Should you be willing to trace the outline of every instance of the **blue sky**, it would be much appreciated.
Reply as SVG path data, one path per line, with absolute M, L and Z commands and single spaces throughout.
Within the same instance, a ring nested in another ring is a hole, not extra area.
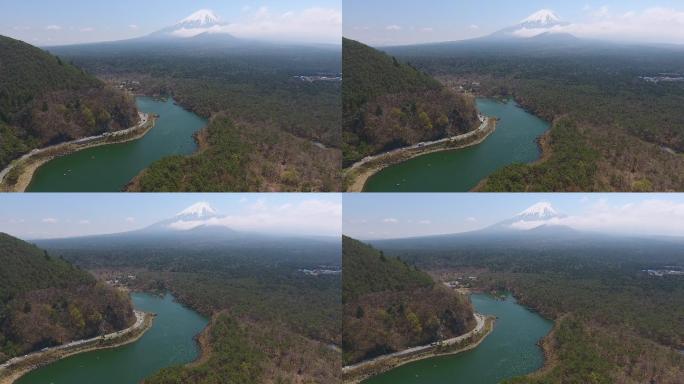
M 300 40 L 319 40 L 323 42 L 338 42 L 341 28 L 341 0 L 268 0 L 260 1 L 242 0 L 126 0 L 104 1 L 80 0 L 23 0 L 0 0 L 0 34 L 16 38 L 39 46 L 118 40 L 141 36 L 171 25 L 200 9 L 210 9 L 220 17 L 222 22 L 235 23 L 249 37 L 261 37 L 255 30 L 261 28 L 273 28 L 282 39 Z
M 684 2 L 678 0 L 571 1 L 561 0 L 528 0 L 522 1 L 492 0 L 463 0 L 455 1 L 433 0 L 343 0 L 343 35 L 373 45 L 397 45 L 427 42 L 459 40 L 487 35 L 500 29 L 517 24 L 531 14 L 541 9 L 551 9 L 564 21 L 573 23 L 572 32 L 583 37 L 590 37 L 611 40 L 629 40 L 655 42 L 684 43 Z
M 226 225 L 239 230 L 289 234 L 339 236 L 341 223 L 341 196 L 337 194 L 298 194 L 294 193 L 280 194 L 261 193 L 249 194 L 124 194 L 120 193 L 102 194 L 4 194 L 0 195 L 0 231 L 24 239 L 51 238 L 122 232 L 141 228 L 172 217 L 184 209 L 198 202 L 208 202 L 219 215 L 227 216 Z
M 580 230 L 603 231 L 621 233 L 641 233 L 684 236 L 684 194 L 536 194 L 532 193 L 518 194 L 409 194 L 343 194 L 343 233 L 359 239 L 395 238 L 464 232 L 480 229 L 512 217 L 540 201 L 551 203 L 554 209 L 568 216 L 562 223 Z

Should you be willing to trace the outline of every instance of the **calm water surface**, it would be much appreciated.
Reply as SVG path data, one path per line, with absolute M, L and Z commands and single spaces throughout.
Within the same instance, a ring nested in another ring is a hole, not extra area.
M 471 299 L 477 312 L 498 317 L 493 331 L 479 346 L 472 350 L 457 355 L 433 358 L 410 363 L 365 381 L 364 384 L 473 384 L 494 384 L 506 379 L 530 373 L 542 367 L 544 362 L 543 352 L 537 344 L 552 328 L 552 322 L 518 304 L 511 295 L 503 301 L 484 294 L 472 294 Z
M 172 99 L 161 101 L 146 97 L 137 97 L 136 101 L 139 111 L 161 115 L 154 126 L 142 139 L 122 143 L 100 146 L 83 150 L 53 160 L 43 165 L 36 171 L 27 191 L 32 192 L 118 192 L 141 171 L 157 160 L 172 155 L 188 155 L 193 153 L 197 146 L 192 134 L 207 125 L 206 120 L 174 104 Z
M 535 140 L 550 128 L 549 124 L 524 110 L 512 100 L 504 103 L 493 99 L 477 99 L 477 106 L 480 112 L 487 116 L 499 118 L 496 130 L 483 142 L 478 145 L 457 150 L 438 152 L 416 157 L 405 162 L 387 167 L 370 178 L 364 187 L 364 191 L 373 192 L 458 192 L 468 191 L 476 186 L 480 181 L 499 169 L 514 163 L 529 163 L 538 159 L 541 153 Z
M 20 379 L 16 384 L 136 384 L 164 367 L 191 362 L 199 356 L 199 349 L 194 338 L 207 324 L 207 320 L 197 313 L 174 301 L 171 295 L 162 297 L 139 293 L 132 293 L 132 299 L 136 309 L 157 314 L 152 327 L 136 342 L 117 348 L 95 351 L 72 356 L 56 362 L 29 373 Z

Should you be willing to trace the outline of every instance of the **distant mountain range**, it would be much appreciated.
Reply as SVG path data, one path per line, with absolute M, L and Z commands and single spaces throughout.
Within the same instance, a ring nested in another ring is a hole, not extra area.
M 542 9 L 526 18 L 519 23 L 513 26 L 505 28 L 487 36 L 478 39 L 476 40 L 494 41 L 524 39 L 576 39 L 576 37 L 568 33 L 562 32 L 563 28 L 571 24 L 563 21 L 552 11 L 547 9 Z
M 339 49 L 339 45 L 329 44 L 304 43 L 292 42 L 288 43 L 254 39 L 240 38 L 234 36 L 228 32 L 229 24 L 225 22 L 213 11 L 206 9 L 201 9 L 174 24 L 144 36 L 124 40 L 48 47 L 49 51 L 62 55 L 74 55 L 78 54 L 95 55 L 119 55 L 123 53 L 144 53 L 153 54 L 158 53 L 181 52 L 187 54 L 205 54 L 214 52 L 233 53 L 277 51 L 306 48 L 311 49 Z
M 578 230 L 566 224 L 568 216 L 558 211 L 550 203 L 542 202 L 534 205 L 512 217 L 481 229 L 467 232 L 419 237 L 368 241 L 373 245 L 383 249 L 399 249 L 416 248 L 435 249 L 473 247 L 480 249 L 500 248 L 521 249 L 576 249 L 588 247 L 596 247 L 608 249 L 622 249 L 629 253 L 644 253 L 655 247 L 675 248 L 684 246 L 684 238 L 661 236 L 634 235 Z
M 295 258 L 316 259 L 319 254 L 339 254 L 340 238 L 336 237 L 278 234 L 255 231 L 237 230 L 231 227 L 232 220 L 231 216 L 221 215 L 207 203 L 201 202 L 188 207 L 174 216 L 137 230 L 119 233 L 57 239 L 41 239 L 32 242 L 50 250 L 62 250 L 73 249 L 84 250 L 91 249 L 99 251 L 106 249 L 129 250 L 134 249 L 141 250 L 146 249 L 153 253 L 158 251 L 187 252 L 200 252 L 204 250 L 232 250 L 226 254 L 238 254 L 248 250 L 262 250 L 267 254 L 273 254 L 273 250 L 278 250 L 284 261 L 289 255 Z
M 636 43 L 604 41 L 599 39 L 581 38 L 573 34 L 575 24 L 562 20 L 554 11 L 547 9 L 542 9 L 532 14 L 518 23 L 485 36 L 462 40 L 408 45 L 388 46 L 381 48 L 388 53 L 402 57 L 424 56 L 461 55 L 485 52 L 509 55 L 518 55 L 571 54 L 575 56 L 590 53 L 608 54 L 629 52 L 640 57 L 651 52 L 660 52 L 664 49 L 681 51 L 682 47 L 677 45 Z

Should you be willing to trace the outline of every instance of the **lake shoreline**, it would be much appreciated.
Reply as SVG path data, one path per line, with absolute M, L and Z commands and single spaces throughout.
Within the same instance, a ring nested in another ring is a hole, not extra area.
M 496 318 L 492 316 L 483 316 L 484 320 L 483 329 L 470 335 L 466 338 L 477 337 L 477 339 L 465 346 L 451 351 L 452 345 L 443 346 L 439 344 L 433 345 L 428 349 L 404 356 L 392 357 L 375 362 L 372 359 L 368 361 L 370 365 L 352 369 L 345 372 L 343 367 L 342 379 L 344 384 L 355 384 L 363 382 L 365 380 L 396 368 L 413 362 L 443 356 L 447 356 L 459 354 L 473 349 L 479 346 L 487 337 L 493 331 Z
M 543 163 L 547 161 L 551 158 L 552 152 L 552 145 L 551 130 L 549 130 L 537 138 L 537 142 L 540 153 L 540 157 L 528 165 L 538 165 Z M 482 192 L 484 187 L 488 181 L 489 177 L 487 177 L 479 181 L 478 184 L 467 192 Z
M 439 140 L 437 144 L 433 144 L 421 145 L 421 143 L 373 156 L 371 160 L 361 160 L 345 170 L 344 169 L 345 192 L 363 192 L 367 181 L 374 175 L 386 168 L 412 159 L 421 156 L 433 153 L 447 151 L 458 150 L 477 145 L 481 143 L 489 137 L 496 129 L 497 119 L 492 117 L 487 117 L 480 127 L 474 130 L 464 134 Z M 451 146 L 457 141 L 470 139 L 472 137 L 476 138 L 472 141 Z
M 125 330 L 121 330 L 127 333 L 118 336 L 123 338 L 122 340 L 112 339 L 103 340 L 99 337 L 90 343 L 75 347 L 73 350 L 52 350 L 43 353 L 39 352 L 34 356 L 30 356 L 24 361 L 20 362 L 18 366 L 6 368 L 4 373 L 0 377 L 0 384 L 12 384 L 28 373 L 34 370 L 68 357 L 97 350 L 110 349 L 119 347 L 136 342 L 152 327 L 155 315 L 151 313 L 141 312 L 144 317 L 140 327 L 135 330 L 136 324 Z
M 3 172 L 6 176 L 0 182 L 0 191 L 5 192 L 25 192 L 31 182 L 36 171 L 43 165 L 54 159 L 87 149 L 106 145 L 123 143 L 141 139 L 155 126 L 157 117 L 149 114 L 140 112 L 141 120 L 137 125 L 126 130 L 96 136 L 85 142 L 80 139 L 51 146 L 36 150 L 11 163 Z M 19 172 L 17 182 L 13 185 L 8 185 L 5 181 L 7 175 L 17 168 Z

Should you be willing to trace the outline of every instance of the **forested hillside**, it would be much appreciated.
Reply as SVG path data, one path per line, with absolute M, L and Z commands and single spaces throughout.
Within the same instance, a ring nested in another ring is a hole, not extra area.
M 258 125 L 254 123 L 237 123 L 222 114 L 214 117 L 204 132 L 200 133 L 202 149 L 196 154 L 188 157 L 176 156 L 165 158 L 153 164 L 139 175 L 129 187 L 130 191 L 158 192 L 175 191 L 233 192 L 262 191 L 337 191 L 339 187 L 339 153 L 335 150 L 320 148 L 308 140 L 301 139 L 287 132 L 274 128 L 268 124 Z
M 551 46 L 517 47 L 496 47 L 464 42 L 393 48 L 387 50 L 453 86 L 461 86 L 483 96 L 513 98 L 524 107 L 542 118 L 554 122 L 551 139 L 545 148 L 547 164 L 515 165 L 497 171 L 481 189 L 489 191 L 657 191 L 684 190 L 684 128 L 684 113 L 680 106 L 684 101 L 684 82 L 647 81 L 664 73 L 684 73 L 684 50 L 670 47 L 654 47 L 584 42 L 578 47 L 564 49 Z
M 473 100 L 445 89 L 439 82 L 410 65 L 361 43 L 348 39 L 343 39 L 343 64 L 344 80 L 342 88 L 343 110 L 343 151 L 345 167 L 366 156 L 427 140 L 437 139 L 469 131 L 476 127 L 477 115 Z
M 108 287 L 86 272 L 75 267 L 63 259 L 54 257 L 47 252 L 16 238 L 0 233 L 0 317 L 0 362 L 29 352 L 75 340 L 87 338 L 125 328 L 133 323 L 134 317 L 130 300 L 126 294 Z
M 35 148 L 97 134 L 107 131 L 129 128 L 137 122 L 137 110 L 132 98 L 105 86 L 102 82 L 63 60 L 35 47 L 17 40 L 0 36 L 0 168 L 6 166 L 10 161 Z
M 452 337 L 465 333 L 474 326 L 473 309 L 468 299 L 441 285 L 434 282 L 430 276 L 403 261 L 394 257 L 386 256 L 382 252 L 351 238 L 343 237 L 343 328 L 342 332 L 343 364 L 351 364 L 377 356 Z

